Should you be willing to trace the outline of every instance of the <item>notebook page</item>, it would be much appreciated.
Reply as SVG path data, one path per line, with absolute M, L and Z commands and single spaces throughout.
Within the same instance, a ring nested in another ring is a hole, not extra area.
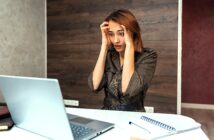
M 134 135 L 145 139 L 155 139 L 159 138 L 164 137 L 178 133 L 180 133 L 184 132 L 198 128 L 200 128 L 201 125 L 198 123 L 193 119 L 192 118 L 181 115 L 172 114 L 152 113 L 143 113 L 143 114 L 141 118 L 133 120 L 131 120 L 131 123 L 129 127 L 129 132 L 134 132 Z M 144 117 L 146 117 L 153 120 L 149 120 L 142 117 Z
M 191 130 L 198 128 L 200 128 L 201 124 L 198 123 L 193 119 L 189 117 L 181 115 L 171 114 L 152 113 L 146 113 L 142 115 L 146 117 L 147 117 L 162 123 L 170 126 L 174 128 L 175 128 L 177 134 L 178 133 L 179 133 Z

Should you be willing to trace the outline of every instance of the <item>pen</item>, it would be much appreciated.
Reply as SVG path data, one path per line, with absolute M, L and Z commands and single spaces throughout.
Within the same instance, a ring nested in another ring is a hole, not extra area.
M 130 121 L 129 122 L 130 126 L 132 124 L 142 129 L 150 134 L 151 132 L 147 129 L 141 126 Z

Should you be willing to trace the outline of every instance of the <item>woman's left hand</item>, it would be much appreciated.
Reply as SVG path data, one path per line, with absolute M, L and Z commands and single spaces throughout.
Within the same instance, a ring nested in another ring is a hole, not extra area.
M 133 44 L 134 46 L 133 37 L 133 36 L 131 32 L 127 29 L 126 28 L 124 25 L 121 25 L 124 31 L 124 36 L 126 47 L 134 47 Z

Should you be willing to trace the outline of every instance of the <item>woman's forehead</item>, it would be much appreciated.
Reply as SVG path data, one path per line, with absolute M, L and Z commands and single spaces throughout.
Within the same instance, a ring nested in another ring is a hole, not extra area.
M 123 31 L 123 30 L 122 26 L 118 23 L 113 21 L 109 21 L 109 31 L 114 31 L 112 32 L 119 31 Z

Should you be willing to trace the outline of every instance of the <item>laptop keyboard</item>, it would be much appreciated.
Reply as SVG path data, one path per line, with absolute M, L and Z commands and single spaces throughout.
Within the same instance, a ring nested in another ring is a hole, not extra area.
M 73 123 L 72 123 L 71 127 L 74 138 L 74 139 L 78 139 L 87 135 L 90 134 L 90 133 L 96 131 L 93 129 L 89 128 L 85 126 L 77 125 Z

